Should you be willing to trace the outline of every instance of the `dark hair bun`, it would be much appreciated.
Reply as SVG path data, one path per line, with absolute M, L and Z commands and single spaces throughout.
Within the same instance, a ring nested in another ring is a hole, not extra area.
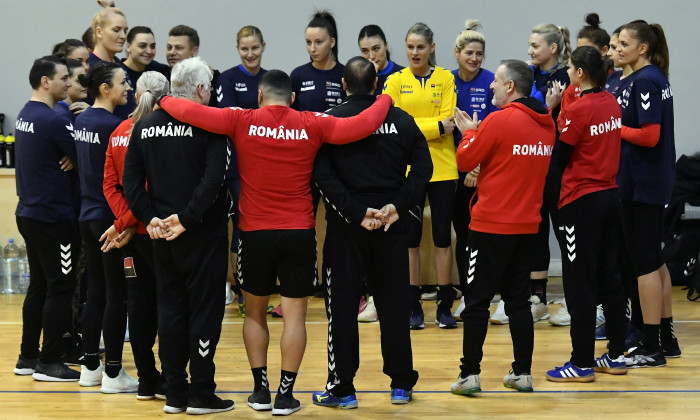
M 86 87 L 90 85 L 91 79 L 90 75 L 91 76 L 90 72 L 87 73 L 78 75 L 78 81 L 82 87 L 83 86 Z
M 601 22 L 600 19 L 599 15 L 596 13 L 590 13 L 585 16 L 585 20 L 589 27 L 598 28 Z

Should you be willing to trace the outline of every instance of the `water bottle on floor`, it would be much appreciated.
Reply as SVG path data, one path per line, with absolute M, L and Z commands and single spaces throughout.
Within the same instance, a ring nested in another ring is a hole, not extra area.
M 20 276 L 18 289 L 20 294 L 26 294 L 29 286 L 30 278 L 30 274 L 27 253 L 26 247 L 26 243 L 23 243 L 19 248 L 19 272 Z
M 4 248 L 4 285 L 3 289 L 5 294 L 14 294 L 18 293 L 19 273 L 19 249 L 12 238 L 10 238 L 7 245 Z

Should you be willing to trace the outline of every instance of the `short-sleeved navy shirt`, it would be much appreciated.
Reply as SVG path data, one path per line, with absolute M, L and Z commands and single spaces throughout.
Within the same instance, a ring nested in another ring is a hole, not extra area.
M 79 221 L 98 220 L 112 222 L 115 218 L 104 196 L 103 187 L 105 156 L 109 141 L 112 133 L 123 120 L 105 109 L 90 107 L 77 117 L 74 130 L 75 145 L 78 159 L 78 168 L 80 177 L 81 205 Z
M 342 85 L 342 77 L 345 66 L 337 62 L 333 68 L 328 70 L 321 70 L 314 68 L 311 61 L 293 70 L 290 76 L 292 81 L 292 87 L 295 94 L 295 100 L 291 107 L 297 110 L 306 111 L 323 112 L 328 109 L 333 108 L 345 100 L 346 95 Z
M 75 163 L 76 153 L 72 135 L 73 131 L 72 122 L 66 119 L 43 102 L 29 100 L 18 114 L 15 126 L 16 182 L 17 193 L 19 200 L 15 215 L 50 223 L 76 220 L 78 205 L 78 181 L 75 170 L 62 171 L 60 161 L 65 155 Z
M 621 150 L 620 166 L 617 179 L 621 199 L 656 205 L 666 205 L 670 202 L 675 174 L 675 152 L 673 94 L 668 79 L 658 66 L 648 65 L 636 71 L 623 80 L 631 80 L 618 99 L 622 110 L 622 125 L 632 128 L 640 128 L 645 124 L 660 124 L 660 137 L 657 144 L 653 147 L 638 146 L 623 140 Z
M 248 109 L 253 109 L 258 108 L 258 85 L 261 78 L 267 71 L 261 68 L 257 74 L 253 75 L 246 71 L 242 65 L 238 65 L 221 73 L 216 90 L 218 98 L 218 108 L 233 107 L 238 107 Z
M 499 109 L 492 103 L 493 95 L 490 86 L 494 79 L 494 73 L 482 68 L 474 79 L 465 83 L 459 76 L 458 69 L 452 71 L 455 78 L 455 85 L 457 93 L 457 107 L 472 117 L 474 112 L 477 113 L 479 121 L 483 121 L 488 114 Z M 461 133 L 456 128 L 453 132 L 456 147 L 461 140 Z
M 135 98 L 135 90 L 128 91 L 127 102 L 125 105 L 119 105 L 115 107 L 114 114 L 124 120 L 136 109 L 137 104 Z M 98 57 L 94 53 L 90 53 L 88 63 L 90 67 L 92 67 L 103 60 Z M 123 68 L 124 67 L 122 61 L 116 55 L 114 58 L 114 62 Z M 88 93 L 88 97 L 84 101 L 91 105 L 94 103 L 94 99 Z M 126 72 L 127 83 L 132 87 L 132 82 L 129 77 L 129 72 Z

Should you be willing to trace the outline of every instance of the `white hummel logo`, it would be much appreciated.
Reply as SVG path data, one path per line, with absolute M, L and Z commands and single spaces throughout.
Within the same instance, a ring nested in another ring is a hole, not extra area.
M 61 270 L 64 275 L 66 275 L 72 271 L 71 248 L 71 244 L 69 243 L 65 245 L 59 244 L 61 249 L 60 256 Z
M 199 343 L 199 344 L 201 348 L 199 349 L 199 353 L 202 357 L 206 357 L 209 353 L 209 351 L 208 347 L 210 343 L 210 339 L 205 342 L 203 342 L 200 338 Z
M 216 90 L 217 94 L 221 94 L 222 92 L 222 86 L 219 86 Z
M 70 131 L 74 131 L 74 127 L 73 127 L 72 123 L 68 123 L 70 124 L 65 126 L 67 130 L 68 129 Z
M 476 257 L 478 254 L 478 250 L 473 250 L 470 252 L 468 246 L 466 249 L 467 253 L 469 253 L 469 264 L 467 282 L 469 285 L 474 279 L 475 268 L 476 261 Z
M 567 248 L 569 261 L 572 262 L 575 260 L 576 256 L 575 249 L 576 251 L 575 238 L 575 227 L 572 225 L 571 227 L 565 226 L 566 235 L 565 235 L 567 242 Z
M 650 96 L 649 92 L 648 92 L 645 94 L 640 93 L 640 96 L 642 100 L 642 107 L 644 110 L 648 110 L 650 106 L 649 98 Z

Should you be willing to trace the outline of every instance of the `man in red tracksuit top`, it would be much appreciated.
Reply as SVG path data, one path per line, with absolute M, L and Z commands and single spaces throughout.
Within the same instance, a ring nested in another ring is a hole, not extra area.
M 468 275 L 464 292 L 465 308 L 461 315 L 464 322 L 463 354 L 459 379 L 451 386 L 452 393 L 463 395 L 480 392 L 480 368 L 489 315 L 489 306 L 496 290 L 500 291 L 509 320 L 515 360 L 510 373 L 504 377 L 504 386 L 523 391 L 532 391 L 531 365 L 534 340 L 533 323 L 529 300 L 530 249 L 541 219 L 540 211 L 545 180 L 555 139 L 555 128 L 550 111 L 535 99 L 528 96 L 533 82 L 532 73 L 526 63 L 516 60 L 505 60 L 500 66 L 491 85 L 494 96 L 493 103 L 502 110 L 491 114 L 481 123 L 471 119 L 462 111 L 456 110 L 455 121 L 464 137 L 457 152 L 458 171 L 469 172 L 481 164 L 481 170 L 471 208 L 472 215 L 467 243 Z
M 254 390 L 247 403 L 256 410 L 272 410 L 272 414 L 286 415 L 298 410 L 301 403 L 292 397 L 293 387 L 306 345 L 305 319 L 308 296 L 313 294 L 316 281 L 316 253 L 315 222 L 311 196 L 311 177 L 316 154 L 322 143 L 343 144 L 366 137 L 376 131 L 385 118 L 392 99 L 382 94 L 370 108 L 355 117 L 337 118 L 325 114 L 293 110 L 289 106 L 294 100 L 290 77 L 280 70 L 270 70 L 259 81 L 258 101 L 261 108 L 255 109 L 226 108 L 222 109 L 209 108 L 190 101 L 167 97 L 160 100 L 160 106 L 175 118 L 214 133 L 224 134 L 232 138 L 236 148 L 241 184 L 239 208 L 241 236 L 237 272 L 245 298 L 246 312 L 243 330 L 246 349 L 254 379 Z M 267 378 L 267 350 L 269 342 L 266 314 L 269 296 L 273 293 L 277 276 L 280 282 L 281 303 L 284 315 L 284 327 L 281 339 L 282 363 L 280 386 L 272 408 Z

